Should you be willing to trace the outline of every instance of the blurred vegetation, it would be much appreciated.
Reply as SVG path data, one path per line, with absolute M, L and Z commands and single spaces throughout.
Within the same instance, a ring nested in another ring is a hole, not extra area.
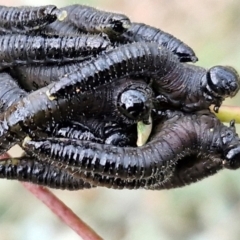
M 180 239 L 199 240 L 205 239 L 218 240 L 239 240 L 240 230 L 240 175 L 240 171 L 229 171 L 225 170 L 214 176 L 200 182 L 184 188 L 168 191 L 162 191 L 158 192 L 141 190 L 135 191 L 124 190 L 120 191 L 104 189 L 99 189 L 75 192 L 59 191 L 54 191 L 65 203 L 105 239 L 138 240 L 150 239 L 155 240 L 161 239 L 166 240 Z M 55 4 L 62 6 L 77 3 L 86 4 L 110 11 L 121 12 L 129 16 L 133 21 L 146 23 L 160 28 L 176 36 L 191 46 L 196 52 L 200 60 L 197 64 L 206 67 L 220 64 L 231 65 L 240 72 L 240 6 L 238 0 L 221 1 L 217 0 L 203 0 L 199 1 L 185 0 L 154 0 L 143 1 L 129 0 L 117 0 L 56 1 L 43 0 L 34 2 L 34 5 Z M 66 227 L 43 205 L 22 187 L 18 182 L 1 180 L 0 191 L 0 239 L 4 240 L 71 239 L 80 239 L 74 232 Z M 8 0 L 7 5 L 32 5 L 34 1 L 18 1 Z M 240 105 L 240 94 L 237 97 L 225 103 L 232 105 Z M 6 5 L 6 1 L 0 0 L 2 5 Z

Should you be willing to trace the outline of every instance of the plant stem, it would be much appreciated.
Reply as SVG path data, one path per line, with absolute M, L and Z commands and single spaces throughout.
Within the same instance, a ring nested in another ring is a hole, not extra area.
M 33 184 L 27 183 L 23 183 L 24 187 L 26 188 L 39 199 L 51 209 L 63 222 L 70 227 L 84 240 L 101 240 L 102 238 L 90 228 L 90 227 L 74 214 L 72 210 L 70 209 L 52 193 L 47 189 Z
M 218 113 L 216 113 L 213 111 L 213 107 L 211 107 L 211 111 L 223 122 L 229 122 L 234 119 L 236 123 L 240 123 L 240 107 L 236 106 L 232 106 L 225 105 L 221 106 Z

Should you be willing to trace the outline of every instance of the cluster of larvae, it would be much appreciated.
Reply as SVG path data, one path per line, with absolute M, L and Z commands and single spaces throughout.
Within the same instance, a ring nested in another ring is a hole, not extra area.
M 234 169 L 240 168 L 240 141 L 232 120 L 229 127 L 223 125 L 208 108 L 213 104 L 216 113 L 226 97 L 234 97 L 240 89 L 240 79 L 235 69 L 219 65 L 206 69 L 193 64 L 198 60 L 193 50 L 180 40 L 168 33 L 142 23 L 134 23 L 125 15 L 98 10 L 90 7 L 75 4 L 60 9 L 52 5 L 37 7 L 0 7 L 0 154 L 6 153 L 14 144 L 19 144 L 25 151 L 24 157 L 16 158 L 9 158 L 0 161 L 0 178 L 12 179 L 29 182 L 53 188 L 75 190 L 98 187 L 137 189 L 141 188 L 153 190 L 168 189 L 185 186 L 214 174 L 223 168 Z

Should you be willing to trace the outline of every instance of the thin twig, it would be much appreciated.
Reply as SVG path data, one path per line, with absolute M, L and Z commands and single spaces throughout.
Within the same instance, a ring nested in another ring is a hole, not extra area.
M 240 107 L 238 106 L 232 106 L 225 105 L 221 106 L 218 113 L 216 113 L 213 111 L 213 107 L 211 107 L 211 111 L 215 113 L 218 118 L 223 122 L 229 122 L 234 119 L 236 123 L 240 123 Z
M 58 217 L 78 234 L 84 240 L 102 240 L 102 238 L 96 233 L 85 223 L 78 217 L 74 214 L 72 210 L 70 209 L 52 193 L 47 189 L 33 184 L 27 183 L 22 183 L 26 189 L 27 189 L 34 195 L 50 208 Z M 6 153 L 0 156 L 0 160 L 4 161 L 4 159 L 7 159 L 11 157 L 8 153 Z
M 51 192 L 46 188 L 38 186 L 33 184 L 27 183 L 23 183 L 24 187 L 28 189 L 28 190 L 45 204 L 64 222 L 75 231 L 78 235 L 82 237 L 83 240 L 101 240 L 102 238 L 90 228 L 90 227 L 74 214 L 72 210 L 70 209 Z

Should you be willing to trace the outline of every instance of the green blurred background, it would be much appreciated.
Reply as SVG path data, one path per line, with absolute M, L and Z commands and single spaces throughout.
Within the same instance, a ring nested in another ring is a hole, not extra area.
M 73 192 L 63 191 L 52 191 L 62 200 L 79 216 L 101 235 L 104 239 L 139 240 L 151 239 L 176 240 L 200 240 L 204 239 L 219 240 L 234 240 L 240 239 L 240 171 L 229 171 L 225 170 L 214 176 L 200 182 L 184 188 L 168 191 L 161 191 L 157 192 L 141 190 L 135 191 L 124 190 L 120 191 L 104 189 L 99 189 Z M 220 1 L 216 0 L 201 0 L 197 1 L 189 0 L 125 0 L 53 1 L 43 0 L 29 1 L 0 0 L 0 4 L 10 6 L 55 4 L 59 7 L 75 3 L 87 4 L 106 10 L 125 13 L 133 21 L 141 22 L 158 27 L 174 35 L 190 45 L 195 51 L 200 60 L 197 64 L 206 67 L 220 64 L 231 65 L 240 72 L 240 5 L 239 0 Z M 39 201 L 26 190 L 19 182 L 0 180 L 0 240 L 50 240 L 55 239 L 62 240 L 69 239 L 74 240 L 79 238 L 73 231 L 64 225 Z M 226 103 L 240 106 L 240 95 Z

